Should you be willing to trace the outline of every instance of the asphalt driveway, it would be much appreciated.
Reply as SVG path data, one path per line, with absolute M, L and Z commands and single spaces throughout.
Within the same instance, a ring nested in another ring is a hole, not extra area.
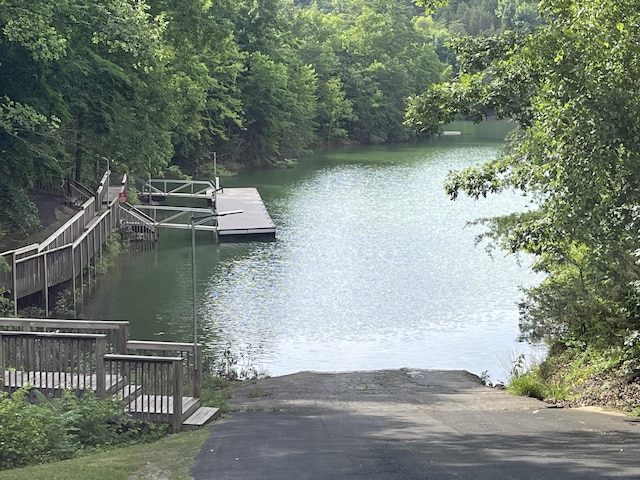
M 640 421 L 623 415 L 584 409 L 556 409 L 536 400 L 512 396 L 481 384 L 478 378 L 465 371 L 401 370 L 324 374 L 307 372 L 242 384 L 231 389 L 231 405 L 238 410 L 211 426 L 211 434 L 198 456 L 192 474 L 196 480 L 223 479 L 245 480 L 306 479 L 481 479 L 640 479 Z

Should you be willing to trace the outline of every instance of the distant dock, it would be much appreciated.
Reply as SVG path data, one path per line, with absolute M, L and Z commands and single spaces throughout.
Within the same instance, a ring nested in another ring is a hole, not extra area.
M 216 212 L 221 213 L 228 211 L 242 210 L 242 213 L 222 216 L 218 217 L 217 233 L 220 242 L 225 242 L 249 239 L 271 240 L 275 239 L 276 227 L 267 210 L 257 189 L 253 187 L 245 188 L 224 188 L 216 193 Z
M 191 229 L 202 231 L 213 231 L 220 242 L 255 240 L 274 240 L 276 235 L 276 227 L 268 212 L 256 187 L 230 188 L 220 188 L 218 179 L 213 183 L 209 181 L 151 179 L 144 182 L 140 189 L 140 198 L 164 200 L 171 198 L 206 200 L 208 208 L 196 207 L 142 204 L 132 207 L 141 213 L 140 217 L 144 216 L 151 226 L 175 229 Z M 191 217 L 201 217 L 192 227 Z

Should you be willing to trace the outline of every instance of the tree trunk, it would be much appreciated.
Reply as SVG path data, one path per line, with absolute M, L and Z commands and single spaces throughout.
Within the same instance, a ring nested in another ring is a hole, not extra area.
M 75 147 L 75 180 L 80 183 L 82 179 L 83 149 L 83 117 L 82 113 L 78 113 L 76 117 Z

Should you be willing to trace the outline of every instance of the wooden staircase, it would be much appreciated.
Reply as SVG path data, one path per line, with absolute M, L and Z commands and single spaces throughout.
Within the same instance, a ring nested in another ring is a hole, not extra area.
M 97 322 L 0 318 L 0 327 L 14 328 L 13 332 L 0 330 L 0 380 L 0 388 L 10 393 L 26 385 L 36 388 L 46 396 L 59 397 L 64 390 L 93 391 L 100 398 L 112 397 L 120 401 L 124 409 L 136 419 L 157 423 L 169 423 L 173 432 L 196 428 L 220 417 L 220 409 L 202 406 L 201 396 L 202 384 L 202 345 L 170 342 L 144 342 L 128 340 L 128 326 L 120 322 Z M 77 333 L 81 331 L 98 331 L 99 329 L 108 333 Z M 123 353 L 105 353 L 109 351 L 125 350 Z

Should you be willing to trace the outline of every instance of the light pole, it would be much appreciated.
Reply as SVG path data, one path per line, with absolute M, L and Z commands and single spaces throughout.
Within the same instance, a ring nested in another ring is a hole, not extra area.
M 239 214 L 243 213 L 243 210 L 233 210 L 231 211 L 219 212 L 214 212 L 205 215 L 191 216 L 190 219 L 191 241 L 191 256 L 192 278 L 192 302 L 193 332 L 194 354 L 194 369 L 199 369 L 198 346 L 198 334 L 197 311 L 196 284 L 196 266 L 195 243 L 195 227 L 208 219 L 235 214 Z

